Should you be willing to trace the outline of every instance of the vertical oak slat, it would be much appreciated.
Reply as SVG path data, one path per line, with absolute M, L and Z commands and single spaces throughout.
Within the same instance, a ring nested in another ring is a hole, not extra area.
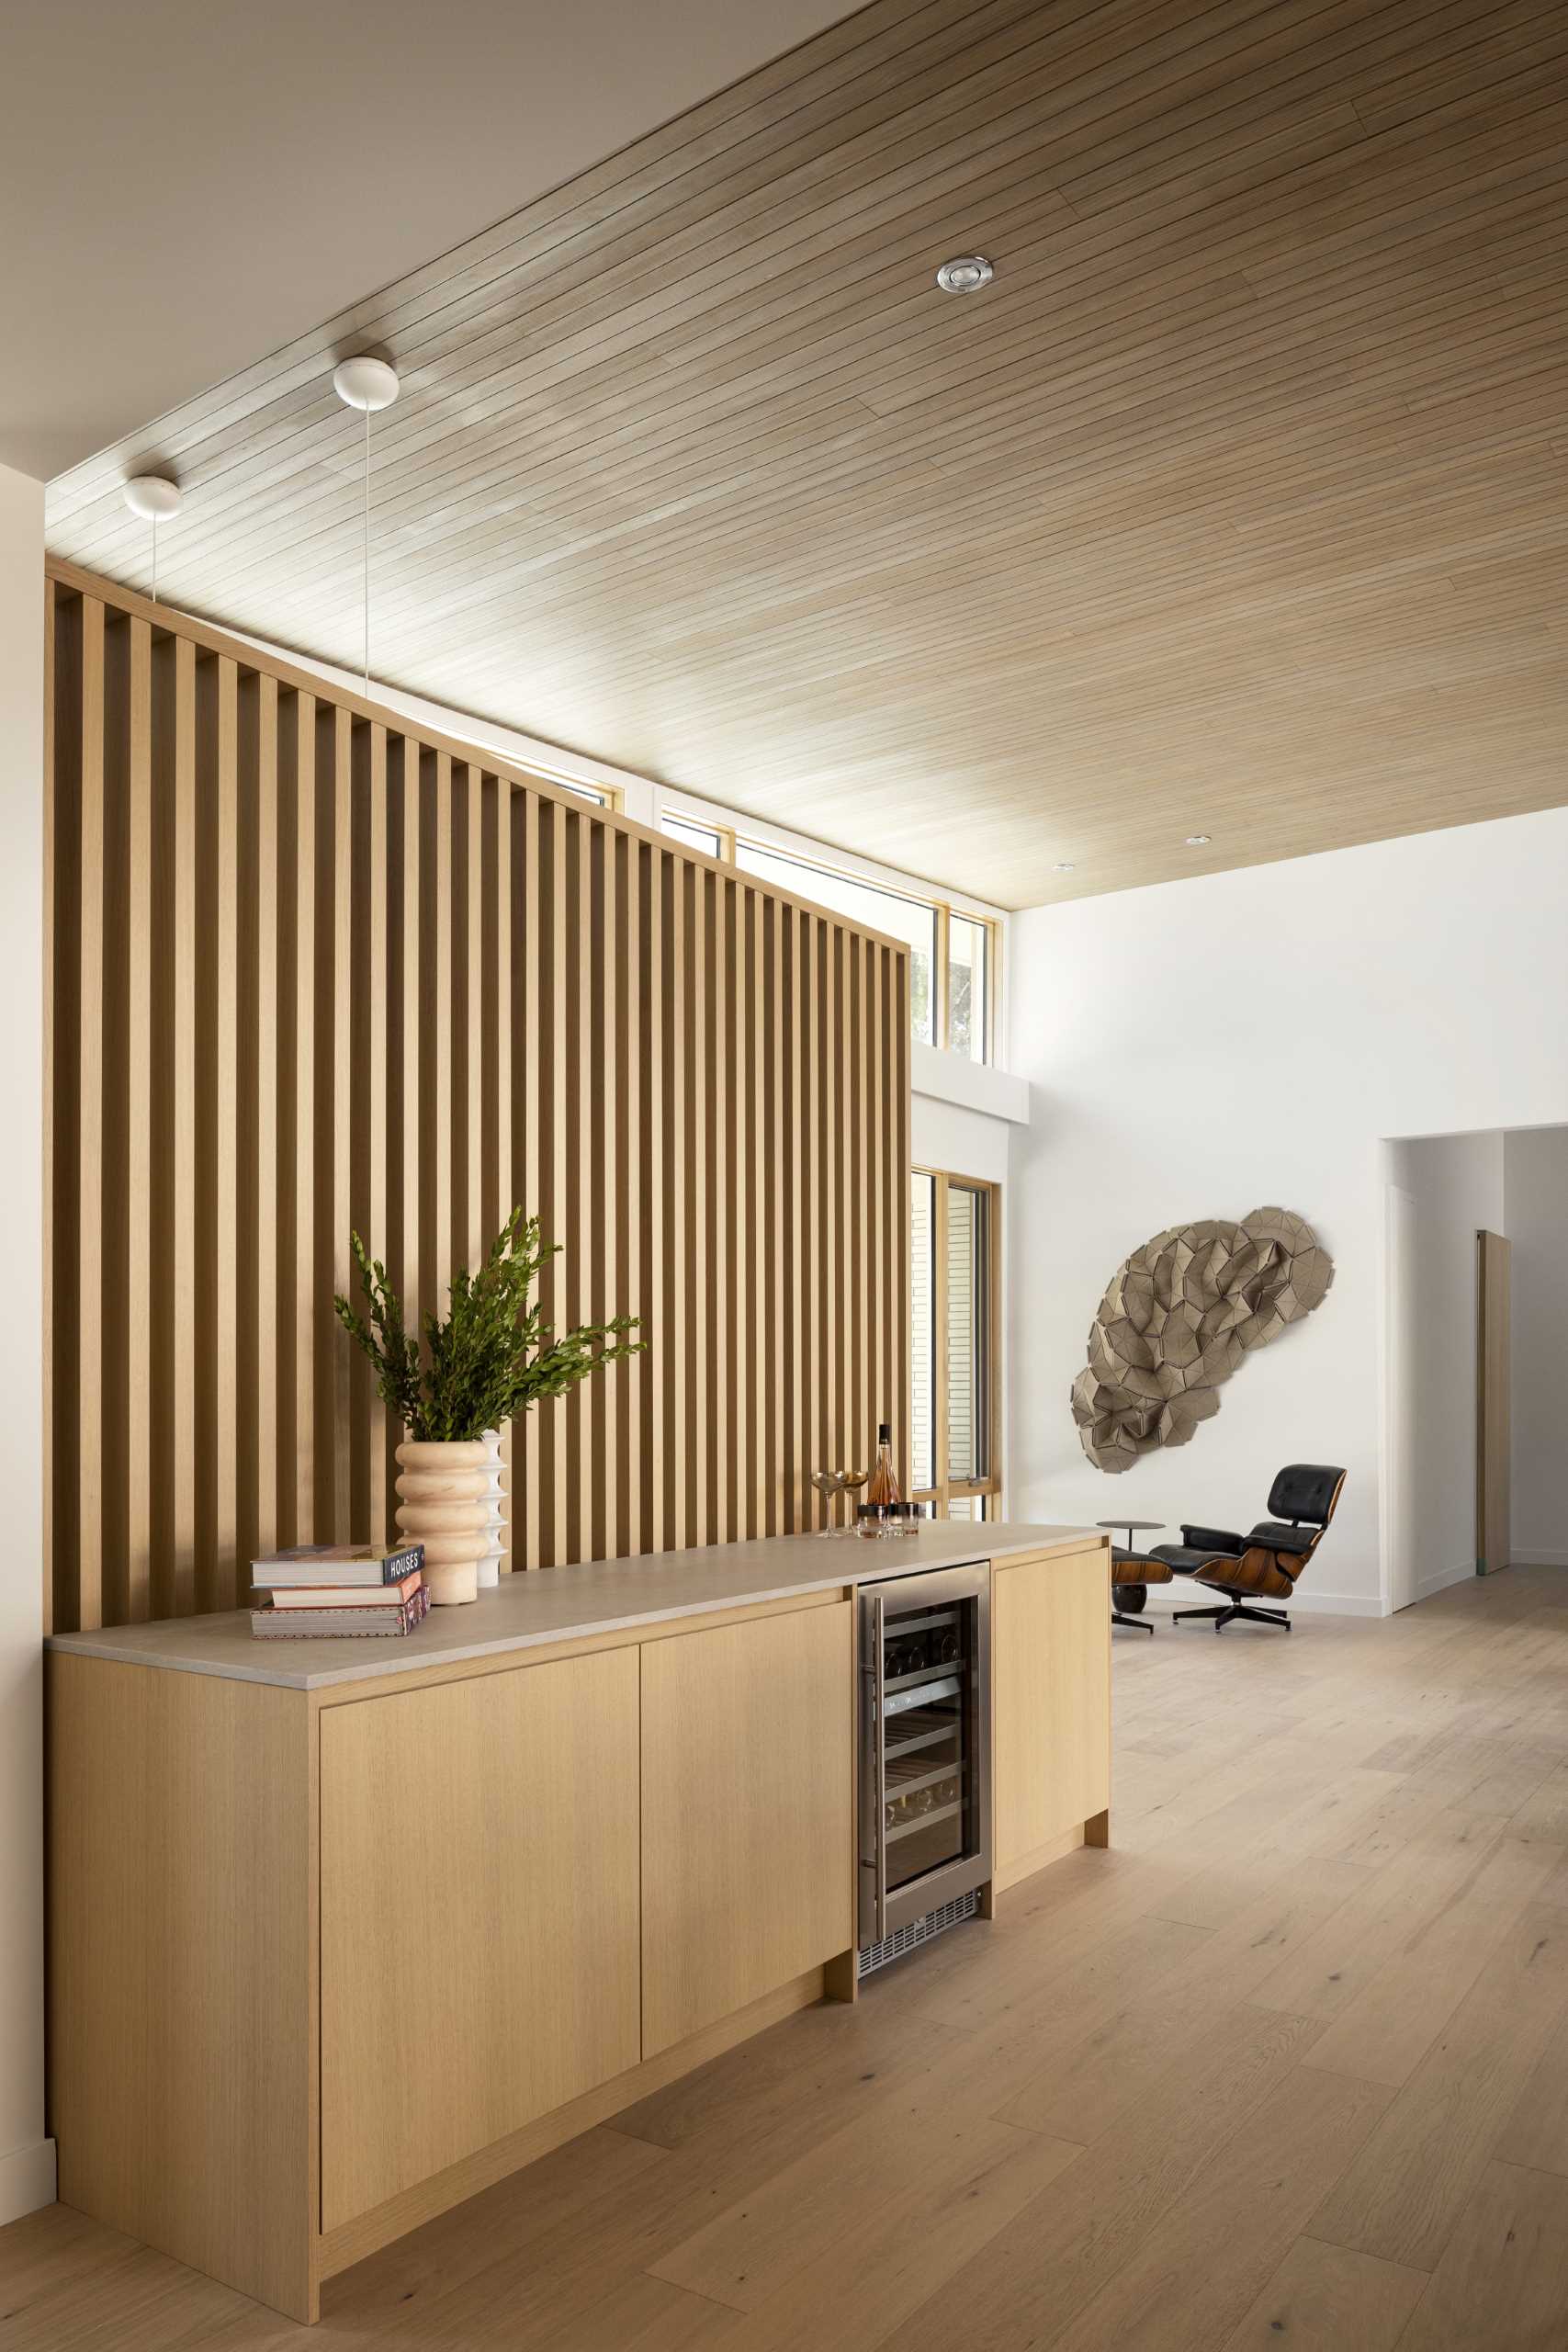
M 348 1237 L 352 1219 L 352 987 L 354 966 L 353 786 L 355 722 L 351 712 L 340 707 L 333 714 L 331 788 L 326 812 L 331 873 L 328 987 L 329 1103 L 323 1125 L 331 1138 L 326 1156 L 329 1228 L 325 1256 L 332 1272 L 327 1295 L 348 1293 L 354 1284 Z M 336 1541 L 353 1540 L 352 1470 L 355 1457 L 353 1354 L 335 1323 L 329 1315 L 321 1322 L 323 1379 L 330 1402 L 333 1484 L 330 1535 Z
M 278 1440 L 278 980 L 279 697 L 275 679 L 260 679 L 256 773 L 255 1078 L 257 1117 L 255 1142 L 256 1295 L 256 1419 L 251 1440 L 254 1448 L 257 1555 L 264 1556 L 277 1543 L 280 1464 Z
M 803 983 L 807 971 L 808 918 L 791 908 L 785 914 L 785 937 L 791 952 L 787 964 L 787 1062 L 785 1066 L 787 1186 L 790 1190 L 790 1268 L 784 1280 L 787 1303 L 787 1341 L 790 1345 L 790 1397 L 787 1401 L 785 1477 L 785 1532 L 795 1533 L 806 1524 L 808 1464 L 804 1459 L 804 1422 L 807 1419 L 807 1105 L 804 1102 L 802 1038 L 807 1012 Z
M 625 1207 L 614 1172 L 620 1165 L 619 1096 L 622 1063 L 617 983 L 622 926 L 616 836 L 594 827 L 599 869 L 598 889 L 596 1064 L 589 1081 L 597 1126 L 591 1217 L 597 1244 L 592 1316 L 601 1322 L 620 1310 L 620 1225 Z M 593 1385 L 593 1557 L 610 1556 L 617 1551 L 619 1408 L 624 1383 L 622 1367 L 612 1367 Z
M 399 1187 L 399 1219 L 397 1232 L 389 1237 L 389 1259 L 405 1317 L 417 1322 L 422 1292 L 421 1217 L 424 1160 L 422 1146 L 421 1100 L 423 968 L 421 947 L 421 860 L 422 757 L 417 745 L 403 738 L 398 764 L 397 846 L 400 892 L 395 919 L 395 949 L 400 986 L 395 1019 L 398 1062 L 396 1091 L 399 1113 L 396 1129 L 389 1132 L 389 1174 L 396 1166 Z M 395 1476 L 394 1453 L 403 1432 L 389 1419 L 386 1432 L 387 1462 L 385 1474 L 389 1485 Z M 389 1532 L 396 1509 L 389 1500 Z
M 715 1399 L 729 1398 L 733 1353 L 731 1321 L 733 1294 L 728 1245 L 734 1218 L 729 1109 L 729 941 L 735 885 L 722 873 L 714 885 L 712 1039 L 710 1123 L 714 1175 L 711 1193 L 713 1234 L 710 1282 L 714 1304 L 712 1382 Z M 714 1541 L 734 1540 L 731 1431 L 727 1411 L 715 1409 L 712 1427 L 715 1497 Z
M 129 624 L 129 711 L 127 845 L 126 1154 L 124 1170 L 127 1229 L 126 1527 L 126 1615 L 132 1621 L 147 1619 L 152 1611 L 151 1404 L 146 1359 L 152 1316 L 153 1229 L 152 1198 L 152 636 L 149 623 L 135 617 Z
M 594 1103 L 601 1089 L 600 973 L 594 944 L 595 844 L 602 835 L 584 820 L 573 818 L 571 831 L 574 842 L 575 886 L 572 894 L 571 978 L 569 1009 L 568 1102 L 569 1206 L 553 1237 L 564 1243 L 563 1266 L 568 1283 L 567 1323 L 575 1329 L 592 1318 L 592 1237 L 600 1204 L 600 1175 L 593 1147 Z M 567 1397 L 569 1468 L 568 1559 L 593 1557 L 593 1408 L 599 1400 L 581 1385 Z
M 616 1047 L 623 1095 L 618 1130 L 618 1289 L 610 1295 L 619 1315 L 634 1315 L 642 1301 L 642 1056 L 639 1052 L 639 1012 L 642 1008 L 642 844 L 622 837 L 615 842 L 622 923 L 616 937 Z M 635 1354 L 613 1372 L 616 1386 L 616 1553 L 634 1553 L 642 1544 L 642 1527 L 632 1488 L 632 1475 L 642 1466 L 642 1391 L 648 1358 Z
M 79 1325 L 76 1363 L 78 1392 L 76 1529 L 78 1573 L 77 1626 L 91 1629 L 103 1622 L 103 1522 L 104 925 L 106 882 L 104 851 L 105 607 L 97 599 L 83 599 L 80 656 L 80 823 L 78 858 L 79 940 L 77 1072 L 77 1304 Z
M 767 1113 L 769 1005 L 766 981 L 767 921 L 770 902 L 756 893 L 750 894 L 750 977 L 751 1001 L 749 1026 L 749 1098 L 752 1165 L 753 1305 L 750 1344 L 752 1368 L 750 1533 L 760 1537 L 768 1532 L 769 1417 L 772 1393 L 770 1244 L 770 1207 L 772 1177 L 767 1150 Z
M 649 1348 L 645 1361 L 647 1409 L 645 1454 L 647 1487 L 642 1549 L 664 1549 L 671 1541 L 666 1532 L 665 1429 L 669 1401 L 665 1323 L 664 1138 L 668 1117 L 666 1085 L 664 941 L 664 874 L 668 858 L 660 846 L 647 849 L 647 923 L 644 954 L 647 1019 L 645 1124 L 643 1156 L 645 1200 L 643 1221 L 647 1238 L 642 1313 Z
M 55 1503 L 57 1385 L 54 1355 L 58 1341 L 54 1260 L 61 1240 L 56 1196 L 56 1050 L 57 855 L 57 760 L 59 752 L 55 704 L 59 677 L 57 658 L 61 594 L 51 581 L 45 588 L 44 659 L 43 883 L 45 923 L 42 982 L 42 1069 L 44 1111 L 41 1168 L 43 1245 L 40 1272 L 42 1318 L 41 1382 L 43 1631 L 46 1637 L 55 1630 Z
M 388 946 L 388 735 L 378 723 L 368 729 L 368 845 L 367 894 L 354 978 L 355 995 L 366 999 L 367 1104 L 365 1226 L 361 1235 L 374 1256 L 385 1258 L 387 1209 L 388 1014 L 389 982 Z M 389 1526 L 386 1410 L 376 1392 L 373 1377 L 366 1377 L 364 1409 L 367 1419 L 367 1514 L 362 1527 L 350 1532 L 372 1542 L 385 1541 Z
M 860 1136 L 855 1114 L 855 1045 L 860 1000 L 858 935 L 846 926 L 842 933 L 842 994 L 840 1001 L 840 1069 L 844 1211 L 841 1225 L 844 1269 L 840 1306 L 843 1399 L 847 1445 L 863 1461 L 870 1461 L 874 1451 L 874 1430 L 866 1428 L 858 1347 L 863 1303 L 859 1222 L 857 1216 Z
M 712 1262 L 707 1240 L 712 1218 L 712 1128 L 707 1112 L 707 1009 L 710 1005 L 710 912 L 713 876 L 698 865 L 691 870 L 691 944 L 685 965 L 691 979 L 691 1059 L 689 1085 L 689 1165 L 686 1170 L 686 1218 L 691 1235 L 691 1330 L 686 1340 L 691 1362 L 691 1389 L 686 1399 L 686 1426 L 691 1431 L 691 1508 L 688 1543 L 712 1543 L 712 1522 L 707 1512 L 707 1464 L 712 1438 L 707 1368 L 712 1328 Z
M 824 1210 L 825 1387 L 828 1400 L 827 1441 L 830 1467 L 860 1471 L 867 1466 L 861 1446 L 851 1442 L 844 1402 L 842 1352 L 839 1343 L 846 1293 L 844 1270 L 842 1161 L 844 1125 L 839 1085 L 842 929 L 836 922 L 826 925 L 821 1080 L 825 1150 Z M 839 1508 L 852 1518 L 852 1498 Z
M 481 770 L 471 763 L 459 774 L 454 770 L 455 873 L 453 949 L 453 1085 L 452 1125 L 454 1146 L 452 1271 L 475 1267 L 481 1244 L 483 1171 L 483 1112 L 482 826 Z
M 237 1046 L 237 899 L 238 672 L 235 661 L 220 656 L 217 661 L 212 775 L 215 842 L 211 928 L 213 970 L 199 978 L 215 990 L 212 1078 L 219 1091 L 212 1117 L 214 1212 L 209 1272 L 213 1286 L 213 1443 L 212 1606 L 231 1609 L 241 1595 L 237 1559 L 237 1418 L 238 1269 L 234 1241 L 237 1224 L 237 1125 L 232 1115 Z
M 316 1283 L 315 1125 L 316 944 L 316 700 L 303 692 L 295 696 L 291 725 L 285 734 L 291 860 L 288 879 L 288 916 L 293 957 L 294 996 L 290 1014 L 291 1100 L 289 1130 L 293 1145 L 288 1174 L 292 1245 L 291 1290 L 291 1437 L 294 1471 L 292 1532 L 295 1542 L 310 1542 L 316 1532 L 315 1427 Z
M 668 1115 L 664 1132 L 662 1205 L 665 1233 L 664 1356 L 671 1403 L 665 1428 L 666 1542 L 679 1546 L 690 1543 L 687 1424 L 687 1330 L 690 1303 L 686 1245 L 687 1196 L 680 1179 L 688 1147 L 687 1116 L 688 1049 L 684 982 L 688 932 L 683 863 L 674 858 L 662 862 L 668 910 L 664 946 L 666 985 L 662 1006 L 667 1052 Z
M 541 1179 L 541 849 L 540 802 L 537 794 L 525 790 L 521 796 L 521 959 L 524 977 L 524 1106 L 523 1200 L 531 1214 L 538 1210 Z M 523 1492 L 513 1499 L 514 1564 L 520 1548 L 522 1565 L 527 1568 L 542 1564 L 541 1415 L 535 1408 L 525 1418 L 522 1446 Z
M 769 1492 L 766 1532 L 782 1533 L 786 1524 L 784 1496 L 787 1392 L 786 1282 L 788 1267 L 787 1146 L 784 1133 L 785 1076 L 787 1048 L 786 933 L 791 915 L 784 906 L 775 901 L 767 909 L 771 933 L 769 1052 L 770 1065 L 768 1135 L 771 1364 L 773 1400 L 769 1435 Z
M 487 948 L 483 982 L 489 1046 L 486 1059 L 484 1108 L 489 1137 L 485 1171 L 488 1191 L 480 1221 L 487 1241 L 514 1207 L 513 1160 L 513 1117 L 512 1068 L 513 994 L 512 983 L 513 787 L 505 777 L 494 776 L 486 781 L 488 825 L 484 867 Z M 513 1567 L 513 1541 L 509 1506 L 503 1506 L 499 1569 L 504 1574 Z M 502 1487 L 510 1487 L 513 1431 L 510 1420 L 502 1426 Z
M 450 1272 L 451 1200 L 452 842 L 453 767 L 449 755 L 439 752 L 431 762 L 421 763 L 424 781 L 421 873 L 421 1063 L 420 1154 L 423 1181 L 420 1249 L 421 1311 L 443 1315 Z
M 548 1148 L 542 1165 L 542 1223 L 546 1242 L 557 1240 L 567 1214 L 569 1167 L 569 1075 L 567 1065 L 570 935 L 568 831 L 573 818 L 558 803 L 549 815 L 547 960 L 539 1017 L 549 1036 Z M 543 1564 L 554 1565 L 565 1560 L 570 1474 L 566 1400 L 558 1398 L 535 1408 L 544 1425 L 543 1500 L 547 1532 L 544 1538 Z M 542 1287 L 547 1303 L 546 1321 L 559 1330 L 567 1322 L 565 1273 L 558 1255 L 548 1261 Z
M 882 1376 L 882 1340 L 885 1312 L 882 1177 L 883 1133 L 881 1121 L 862 1119 L 866 1161 L 864 1197 L 866 1204 L 866 1325 L 864 1354 L 869 1373 L 868 1417 L 874 1424 L 886 1419 L 897 1428 L 899 1419 Z M 862 1026 L 862 1104 L 880 1099 L 875 1084 L 881 1025 L 881 951 L 869 943 L 864 959 L 865 1002 Z
M 734 1044 L 728 1110 L 737 1216 L 729 1251 L 730 1261 L 733 1406 L 731 1419 L 731 1450 L 734 1462 L 732 1516 L 735 1538 L 743 1539 L 752 1532 L 751 1398 L 755 1358 L 752 1339 L 752 1317 L 755 1294 L 750 1249 L 755 1194 L 752 1179 L 748 1053 L 751 996 L 748 951 L 749 925 L 755 895 L 739 883 L 733 888 L 729 963 L 731 1028 Z
M 172 1394 L 169 1400 L 171 1589 L 165 1597 L 173 1614 L 187 1614 L 197 1607 L 196 1399 L 195 1322 L 196 1318 L 196 887 L 197 854 L 195 731 L 196 687 L 195 647 L 177 638 L 173 643 L 172 840 L 173 967 L 172 1024 L 168 1046 L 171 1077 L 171 1322 Z

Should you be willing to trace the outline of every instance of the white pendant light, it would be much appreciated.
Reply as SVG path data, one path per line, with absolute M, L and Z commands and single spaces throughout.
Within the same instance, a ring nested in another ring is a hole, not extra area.
M 157 527 L 160 520 L 169 520 L 178 514 L 182 502 L 182 492 L 175 481 L 154 475 L 141 475 L 128 480 L 124 486 L 125 503 L 133 514 L 151 523 L 152 548 L 152 600 L 157 602 Z
M 335 368 L 333 379 L 334 391 L 346 405 L 365 414 L 363 516 L 364 689 L 368 699 L 370 629 L 370 415 L 389 406 L 398 397 L 400 386 L 397 371 L 387 362 L 367 354 L 347 358 Z

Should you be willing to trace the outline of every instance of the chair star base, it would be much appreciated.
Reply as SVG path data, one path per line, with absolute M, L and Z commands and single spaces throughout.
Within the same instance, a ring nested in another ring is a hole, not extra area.
M 1291 1619 L 1285 1611 L 1255 1606 L 1245 1600 L 1239 1593 L 1231 1593 L 1224 1603 L 1214 1606 L 1172 1611 L 1174 1623 L 1188 1619 L 1213 1620 L 1216 1633 L 1234 1621 L 1243 1620 L 1291 1630 Z

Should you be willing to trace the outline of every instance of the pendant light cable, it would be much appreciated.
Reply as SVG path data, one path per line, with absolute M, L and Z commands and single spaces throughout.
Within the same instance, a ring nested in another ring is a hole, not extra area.
M 365 412 L 364 462 L 364 546 L 363 549 L 364 643 L 364 692 L 368 700 L 370 633 L 370 522 L 371 412 L 367 405 Z
M 345 405 L 362 412 L 365 419 L 362 504 L 363 684 L 366 698 L 369 699 L 371 567 L 370 547 L 371 449 L 370 413 L 389 406 L 398 398 L 399 380 L 395 370 L 388 362 L 365 354 L 342 361 L 333 371 L 333 390 Z
M 150 523 L 152 533 L 152 602 L 158 602 L 158 527 L 160 520 L 171 518 L 180 510 L 182 495 L 178 485 L 164 477 L 152 475 L 132 477 L 125 483 L 123 493 L 127 506 L 134 515 Z

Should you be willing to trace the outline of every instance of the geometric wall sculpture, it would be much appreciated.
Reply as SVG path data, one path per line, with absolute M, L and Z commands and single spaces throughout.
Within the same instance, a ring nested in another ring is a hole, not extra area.
M 1072 1384 L 1071 1405 L 1084 1451 L 1095 1466 L 1111 1473 L 1125 1470 L 1144 1453 L 1189 1442 L 1198 1425 L 1219 1410 L 1219 1390 L 1249 1351 L 1267 1344 L 1320 1304 L 1333 1280 L 1333 1263 L 1303 1217 L 1266 1205 L 1236 1223 L 1216 1218 L 1159 1232 L 1125 1260 L 1106 1289 L 1089 1332 L 1087 1364 Z

